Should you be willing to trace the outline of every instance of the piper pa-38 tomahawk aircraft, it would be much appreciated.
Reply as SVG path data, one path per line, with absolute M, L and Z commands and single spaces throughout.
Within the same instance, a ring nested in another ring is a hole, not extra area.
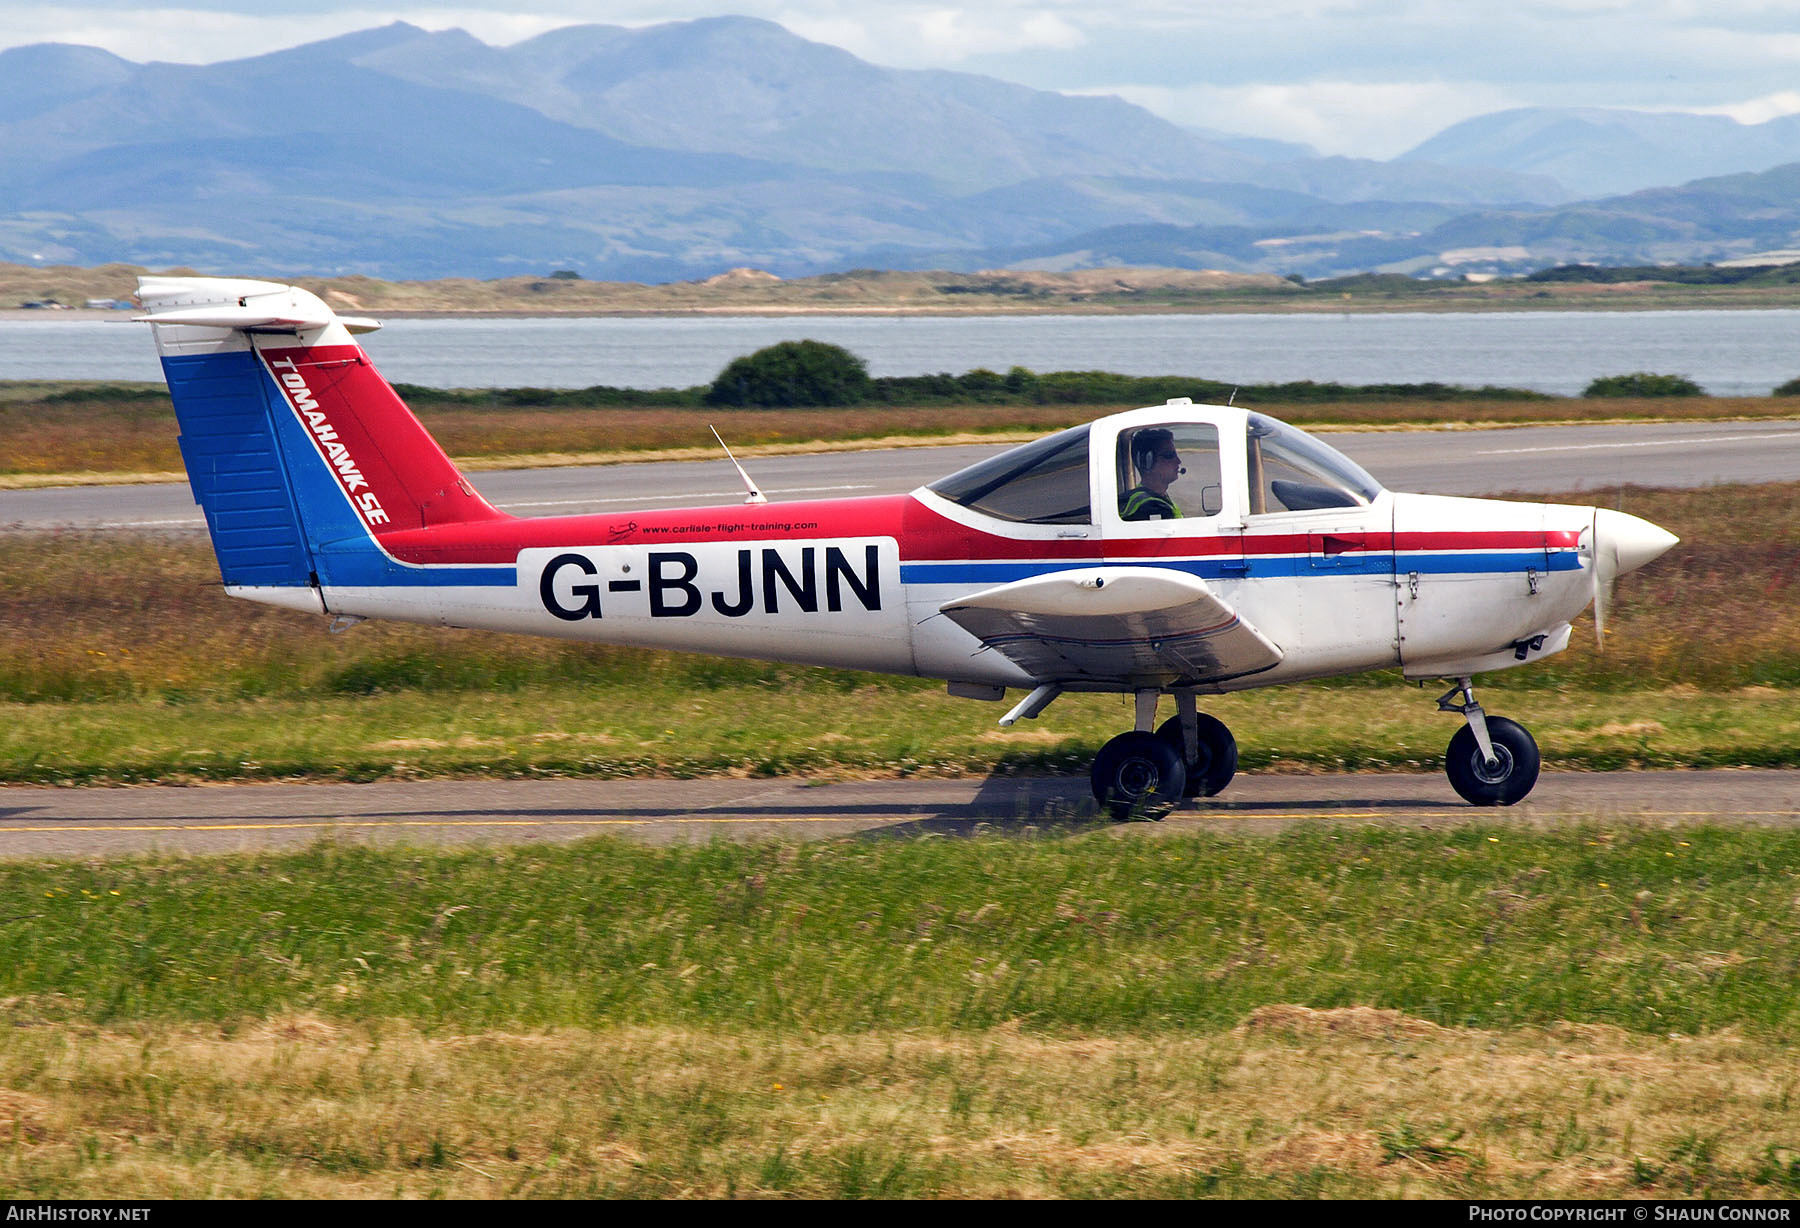
M 1447 774 L 1457 793 L 1476 805 L 1515 804 L 1535 785 L 1540 752 L 1522 725 L 1482 711 L 1471 678 L 1535 661 L 1567 646 L 1572 620 L 1618 576 L 1662 555 L 1677 539 L 1650 523 L 1612 510 L 1393 493 L 1325 443 L 1258 412 L 1180 400 L 1110 416 L 1006 451 L 906 495 L 770 504 L 753 488 L 745 505 L 518 519 L 486 503 L 430 437 L 352 339 L 376 323 L 337 315 L 309 291 L 260 281 L 147 277 L 140 285 L 180 424 L 182 454 L 230 595 L 344 619 L 380 618 L 936 677 L 956 696 L 990 700 L 1025 691 L 1000 724 L 1038 716 L 1062 692 L 1115 692 L 1135 697 L 1135 727 L 1104 744 L 1091 768 L 1094 796 L 1115 817 L 1163 814 L 1183 797 L 1218 794 L 1236 772 L 1237 744 L 1223 723 L 1198 711 L 1197 697 L 1397 666 L 1408 679 L 1452 682 L 1437 706 L 1465 718 L 1448 745 Z M 1176 715 L 1156 725 L 1160 696 L 1173 695 Z

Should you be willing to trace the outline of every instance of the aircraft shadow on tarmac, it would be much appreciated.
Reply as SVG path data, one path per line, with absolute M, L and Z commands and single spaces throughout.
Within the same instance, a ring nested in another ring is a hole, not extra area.
M 1100 813 L 1086 782 L 1077 779 L 992 776 L 967 804 L 936 808 L 936 813 L 857 833 L 862 839 L 896 839 L 922 835 L 974 835 L 982 832 L 1026 828 L 1074 833 L 1119 825 Z M 1326 817 L 1336 814 L 1380 811 L 1398 818 L 1409 812 L 1441 813 L 1446 805 L 1423 799 L 1367 798 L 1299 799 L 1232 802 L 1199 798 L 1175 809 L 1168 817 L 1251 816 L 1275 813 L 1289 818 L 1301 813 Z

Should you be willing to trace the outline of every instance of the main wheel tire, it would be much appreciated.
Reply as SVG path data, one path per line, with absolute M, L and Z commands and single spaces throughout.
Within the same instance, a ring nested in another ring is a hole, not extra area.
M 1523 799 L 1534 787 L 1540 771 L 1540 752 L 1532 736 L 1522 725 L 1502 717 L 1487 716 L 1486 722 L 1496 761 L 1491 765 L 1485 761 L 1472 730 L 1466 723 L 1450 740 L 1446 760 L 1446 774 L 1455 791 L 1469 803 L 1479 806 L 1511 805 Z
M 1197 758 L 1183 763 L 1186 771 L 1185 797 L 1214 796 L 1223 791 L 1235 776 L 1238 759 L 1238 749 L 1233 735 L 1224 723 L 1204 712 L 1197 715 L 1199 750 Z M 1179 716 L 1167 720 L 1157 730 L 1157 736 L 1168 742 L 1185 761 L 1185 747 Z
M 1137 818 L 1160 820 L 1183 798 L 1187 775 L 1179 754 L 1163 739 L 1151 733 L 1134 731 L 1122 734 L 1106 743 L 1095 758 L 1091 775 L 1094 797 L 1116 822 Z

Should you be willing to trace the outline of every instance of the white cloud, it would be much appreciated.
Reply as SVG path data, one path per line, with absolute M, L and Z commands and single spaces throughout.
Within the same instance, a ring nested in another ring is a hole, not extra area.
M 961 9 L 937 9 L 922 13 L 913 20 L 923 47 L 949 59 L 960 60 L 974 54 L 991 54 L 1040 49 L 1068 50 L 1081 45 L 1085 38 L 1081 31 L 1056 14 L 1042 11 L 1005 15 Z
M 1699 113 L 1725 115 L 1749 126 L 1800 113 L 1800 91 L 1784 90 L 1757 98 L 1735 103 L 1711 107 L 1695 108 Z
M 969 9 L 937 6 L 894 5 L 859 8 L 852 14 L 834 6 L 824 13 L 786 9 L 770 17 L 802 37 L 835 45 L 879 64 L 897 67 L 926 67 L 960 63 L 974 56 L 1004 55 L 1035 51 L 1068 51 L 1081 46 L 1086 37 L 1082 29 L 1059 14 L 1038 7 Z
M 1467 118 L 1519 104 L 1515 98 L 1491 87 L 1432 82 L 1380 84 L 1328 80 L 1293 84 L 1179 87 L 1121 86 L 1108 90 L 1169 120 L 1186 125 L 1304 142 L 1327 154 L 1388 158 L 1406 151 L 1447 126 Z
M 482 9 L 408 8 L 350 8 L 252 14 L 183 8 L 113 9 L 31 6 L 0 4 L 0 46 L 55 42 L 99 47 L 131 60 L 200 64 L 261 54 L 404 20 L 432 31 L 460 27 L 488 42 L 500 44 L 519 41 L 572 22 L 567 17 L 549 18 Z

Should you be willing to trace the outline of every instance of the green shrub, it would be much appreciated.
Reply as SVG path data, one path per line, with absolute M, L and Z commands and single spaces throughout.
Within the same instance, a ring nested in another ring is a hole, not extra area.
M 1691 397 L 1707 395 L 1704 389 L 1686 376 L 1640 372 L 1597 378 L 1591 382 L 1583 392 L 1583 397 Z
M 704 400 L 707 405 L 764 407 L 771 408 L 841 406 L 862 403 L 871 388 L 865 361 L 842 347 L 811 340 L 781 342 L 730 362 L 706 392 Z
M 1800 396 L 1800 376 L 1773 389 L 1772 395 L 1779 396 Z

